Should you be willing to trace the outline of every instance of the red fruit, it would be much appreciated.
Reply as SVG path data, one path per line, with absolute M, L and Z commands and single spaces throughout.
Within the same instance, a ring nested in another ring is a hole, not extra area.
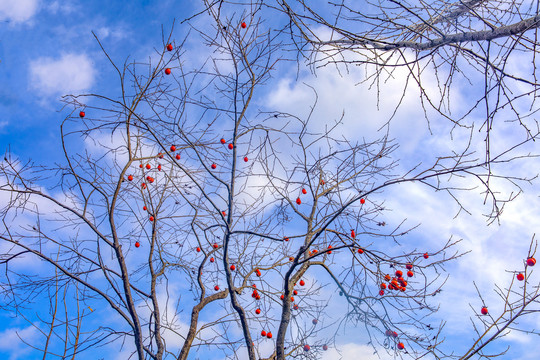
M 167 50 L 170 51 L 174 50 L 173 49 L 173 45 L 172 44 L 168 44 L 167 46 Z
M 296 199 L 296 202 L 299 206 L 301 203 L 301 199 L 299 197 Z
M 129 181 L 132 181 L 133 180 L 133 176 L 131 175 L 129 175 L 128 178 Z
M 215 163 L 211 165 L 212 170 L 213 169 L 216 169 L 217 167 L 217 166 Z
M 199 248 L 198 246 L 196 249 L 197 252 L 200 252 L 201 250 L 200 246 Z
M 143 210 L 145 210 L 146 212 L 147 208 L 146 206 L 145 206 L 143 206 Z
M 289 261 L 293 261 L 295 259 L 293 257 L 289 257 Z
M 235 269 L 235 265 L 234 264 L 230 266 L 230 270 L 234 271 Z
M 396 338 L 398 337 L 398 333 L 395 331 L 393 331 L 392 334 L 393 337 Z
M 413 277 L 414 275 L 415 274 L 411 271 L 408 271 L 407 274 L 408 277 Z
M 256 294 L 258 295 L 255 297 L 256 300 L 260 300 L 261 296 L 260 298 L 260 295 Z
M 256 274 L 259 278 L 261 275 L 261 273 L 259 269 L 256 269 Z
M 245 22 L 242 22 L 241 25 L 242 28 L 246 28 L 247 26 Z
M 170 148 L 171 153 L 172 152 L 175 152 L 176 150 L 176 148 L 173 144 Z
M 293 308 L 295 309 L 293 310 L 298 310 L 299 308 L 297 304 L 295 304 Z
M 315 326 L 318 322 L 318 320 L 317 319 L 313 319 L 312 322 Z
M 296 290 L 294 290 L 293 293 L 294 295 L 298 295 L 298 291 Z
M 423 255 L 424 259 L 428 259 L 429 257 L 428 253 L 426 253 Z
M 151 165 L 149 164 L 147 164 L 146 167 L 146 169 L 151 169 Z
M 325 343 L 325 345 L 323 345 L 322 349 L 325 351 L 329 350 L 328 349 L 328 347 Z
M 332 248 L 331 244 L 330 246 L 329 244 L 328 249 L 333 249 Z M 332 254 L 332 251 L 330 251 L 332 250 L 328 251 L 328 254 Z
M 290 302 L 294 302 L 294 297 L 291 296 L 290 300 L 292 301 Z
M 217 291 L 220 289 L 218 285 L 217 284 L 214 288 L 216 292 Z
M 151 215 L 149 219 L 152 223 L 154 221 L 154 217 L 152 216 Z
M 355 236 L 355 232 L 352 228 L 351 230 L 351 236 L 354 240 Z
M 284 300 L 284 295 L 283 293 L 280 297 L 281 300 Z
M 248 162 L 248 157 L 244 157 L 244 162 Z
M 178 160 L 182 159 L 181 158 L 180 154 L 176 154 L 175 158 Z
M 148 176 L 147 179 L 148 182 L 153 183 L 154 179 L 152 177 Z
M 396 277 L 402 277 L 403 273 L 401 270 L 397 270 L 395 273 Z
M 288 237 L 284 237 L 284 241 L 289 241 L 289 238 Z
M 140 247 L 140 243 L 138 242 L 136 242 L 135 245 L 136 248 Z
M 388 274 L 386 274 L 384 278 L 386 281 L 390 281 L 391 279 L 390 275 Z
M 270 339 L 272 338 L 272 333 L 270 332 L 267 333 L 267 338 Z
M 143 168 L 143 164 L 142 163 L 138 166 L 141 168 Z
M 307 191 L 304 187 L 302 190 L 302 194 L 307 194 Z
M 85 113 L 84 111 L 80 111 L 79 115 L 82 119 L 83 117 L 84 119 Z
M 157 167 L 157 168 L 160 172 L 162 169 L 162 167 L 160 163 Z
M 234 144 L 230 144 L 229 143 L 228 148 L 232 150 L 234 146 L 232 145 Z
M 360 199 L 360 203 L 363 204 L 365 203 L 365 199 L 361 198 L 363 199 Z
M 381 283 L 380 288 L 382 289 L 386 289 L 386 287 L 387 287 L 385 283 Z
M 144 190 L 146 188 L 146 184 L 144 183 L 142 183 L 141 186 Z
M 165 74 L 168 75 L 172 74 L 171 73 L 171 69 L 170 68 L 166 68 L 165 70 Z
M 481 308 L 481 312 L 483 315 L 487 315 L 488 313 L 488 311 L 487 306 L 486 308 L 485 306 Z
M 529 257 L 531 258 L 528 258 L 526 262 L 528 266 L 534 266 L 536 263 L 536 261 L 534 257 Z
M 411 263 L 407 263 L 409 264 L 406 264 L 406 269 L 411 270 L 413 269 L 413 265 Z
M 225 217 L 226 216 L 226 212 L 224 211 L 222 211 L 222 215 Z
M 364 253 L 363 249 L 359 248 L 357 251 L 359 255 L 360 254 Z
M 219 246 L 217 243 L 214 243 L 213 246 L 216 250 Z
M 307 351 L 306 352 L 310 350 L 310 346 L 306 344 L 303 349 L 305 350 L 303 351 Z
M 325 181 L 321 179 L 320 182 L 321 185 L 325 185 Z
M 261 313 L 261 310 L 260 309 L 256 309 L 255 312 L 257 315 Z
M 304 280 L 300 280 L 299 284 L 301 285 L 299 286 L 304 286 L 305 285 L 305 281 Z
M 266 337 L 266 333 L 263 329 L 261 332 L 261 336 L 264 337 Z
M 406 286 L 403 286 L 399 289 L 403 292 L 407 291 L 406 290 Z
M 522 281 L 524 280 L 524 275 L 521 273 L 520 273 L 516 275 L 517 279 L 517 280 Z
M 313 251 L 313 255 L 317 254 L 318 252 L 315 248 Z
M 399 348 L 397 349 L 403 350 L 405 348 L 404 344 L 400 342 L 401 343 L 398 343 L 397 347 Z
M 223 139 L 220 140 L 221 144 L 225 144 L 226 143 L 225 139 L 221 138 Z
M 163 153 L 158 153 L 158 157 L 161 159 L 165 158 L 164 157 Z
M 213 263 L 215 260 L 212 256 L 210 259 L 210 263 L 211 261 Z

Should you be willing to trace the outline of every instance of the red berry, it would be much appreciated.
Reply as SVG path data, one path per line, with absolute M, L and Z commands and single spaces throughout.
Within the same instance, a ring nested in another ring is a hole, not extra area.
M 220 289 L 218 285 L 217 284 L 214 288 L 216 292 L 217 291 Z
M 165 70 L 165 74 L 168 75 L 172 74 L 171 73 L 171 69 L 170 68 L 166 68 Z
M 152 216 L 151 215 L 149 219 L 152 223 L 154 221 L 154 217 Z
M 267 333 L 267 338 L 270 339 L 272 338 L 272 333 L 270 332 Z
M 310 350 L 310 346 L 306 344 L 303 349 L 305 350 L 303 351 L 307 351 L 306 352 Z
M 129 181 L 132 181 L 133 180 L 133 176 L 131 175 L 129 175 L 128 178 Z
M 261 313 L 261 310 L 260 309 L 256 309 L 255 312 L 257 315 Z
M 181 158 L 180 154 L 176 154 L 175 158 L 178 160 L 182 159 Z
M 141 186 L 144 190 L 146 188 L 146 184 L 144 183 L 142 183 Z
M 225 217 L 226 216 L 226 212 L 224 211 L 222 211 L 222 215 Z
M 201 250 L 200 246 L 199 248 L 198 246 L 196 249 L 197 252 L 200 252 Z
M 409 263 L 407 264 L 406 265 L 406 269 L 411 270 L 413 269 L 413 265 Z
M 408 271 L 407 274 L 408 277 L 413 277 L 414 275 L 415 274 L 411 271 Z
M 230 270 L 234 271 L 235 269 L 235 265 L 234 264 L 230 266 Z
M 315 326 L 318 322 L 318 320 L 317 319 L 313 319 L 312 322 Z
M 360 248 L 357 250 L 358 254 L 360 254 L 364 253 L 364 250 Z
M 288 237 L 284 237 L 284 241 L 289 241 L 289 238 Z
M 214 243 L 213 246 L 216 250 L 219 246 L 217 243 Z
M 399 348 L 397 349 L 403 350 L 405 348 L 404 344 L 400 342 L 401 343 L 398 343 L 397 347 Z
M 402 277 L 403 273 L 401 270 L 397 270 L 395 273 L 396 277 Z
M 167 50 L 170 51 L 174 50 L 173 49 L 173 45 L 172 44 L 168 44 L 167 46 Z
M 244 162 L 248 162 L 248 157 L 244 157 Z
M 328 350 L 328 346 L 325 344 L 326 345 L 322 345 L 324 346 L 322 347 L 324 351 L 327 351 Z
M 210 259 L 210 263 L 211 261 L 213 263 L 215 260 L 212 256 Z
M 521 273 L 520 273 L 516 275 L 517 279 L 517 280 L 522 281 L 524 280 L 524 275 Z
M 162 167 L 160 163 L 157 167 L 157 168 L 160 172 L 162 169 Z
M 221 141 L 220 139 L 221 144 L 225 144 L 226 142 L 226 140 L 222 138 Z
M 84 111 L 80 111 L 79 115 L 82 119 L 83 117 L 84 119 L 85 113 Z
M 302 190 L 302 194 L 307 194 L 307 191 L 304 187 Z
M 330 246 L 329 244 L 328 249 L 333 249 L 332 248 L 331 244 Z M 330 251 L 332 250 L 328 251 L 328 254 L 332 254 L 332 251 Z
M 140 243 L 138 242 L 136 242 L 135 245 L 136 248 L 140 247 Z
M 216 169 L 217 167 L 217 166 L 215 163 L 211 165 L 212 170 L 213 169 Z
M 143 210 L 145 210 L 146 212 L 147 208 L 146 206 L 145 206 L 143 206 Z
M 228 148 L 232 150 L 234 146 L 232 145 L 234 144 L 230 144 L 229 143 Z
M 281 300 L 284 300 L 284 295 L 283 293 L 280 297 Z
M 387 287 L 385 283 L 381 283 L 380 288 L 382 289 L 386 289 L 386 287 Z
M 355 236 L 355 232 L 352 228 L 351 230 L 351 236 L 354 240 Z
M 151 165 L 149 164 L 147 164 L 146 167 L 146 169 L 151 169 Z
M 429 257 L 428 253 L 426 253 L 423 255 L 424 259 L 428 259 Z
M 536 261 L 534 257 L 529 257 L 531 258 L 528 258 L 526 262 L 528 266 L 534 266 L 536 263 Z
M 304 286 L 305 285 L 305 281 L 304 280 L 300 280 L 299 284 L 301 285 L 299 286 Z
M 245 22 L 242 22 L 241 26 L 242 28 L 246 28 L 247 26 Z
M 263 329 L 261 332 L 261 336 L 264 337 L 266 337 L 266 333 Z
M 360 199 L 360 203 L 363 204 L 365 203 L 365 199 L 361 198 L 363 199 Z
M 296 202 L 299 206 L 301 203 L 301 199 L 299 197 L 296 199 Z
M 293 308 L 295 309 L 293 310 L 298 310 L 299 308 L 299 307 L 296 303 Z
M 293 293 L 294 295 L 298 295 L 298 291 L 296 290 L 294 290 Z
M 398 333 L 395 331 L 393 331 L 392 334 L 393 337 L 396 338 L 398 337 Z
M 293 261 L 295 259 L 293 257 L 289 257 L 289 261 Z
M 148 176 L 147 179 L 148 182 L 153 183 L 154 179 L 152 177 Z
M 158 153 L 158 157 L 161 159 L 165 158 L 164 157 L 163 153 Z
M 481 312 L 483 315 L 487 315 L 488 313 L 488 311 L 487 306 L 486 308 L 485 306 L 481 308 Z
M 386 274 L 384 278 L 386 281 L 390 281 L 391 279 L 390 275 L 388 274 Z
M 174 152 L 175 150 L 176 152 L 176 148 L 173 144 L 170 148 L 170 151 Z
M 138 166 L 141 168 L 143 168 L 143 164 L 142 163 Z
M 379 295 L 383 296 L 384 294 L 384 290 L 381 289 L 379 292 Z

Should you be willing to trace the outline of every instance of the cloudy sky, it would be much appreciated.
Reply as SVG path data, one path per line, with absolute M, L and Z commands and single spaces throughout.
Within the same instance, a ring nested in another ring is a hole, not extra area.
M 195 1 L 89 1 L 1 0 L 0 5 L 0 142 L 2 149 L 23 162 L 32 160 L 39 164 L 60 160 L 62 156 L 59 127 L 63 119 L 74 109 L 62 108 L 61 96 L 67 94 L 96 93 L 108 94 L 114 78 L 114 71 L 91 32 L 96 34 L 115 62 L 121 65 L 127 58 L 145 60 L 156 55 L 154 49 L 162 47 L 161 26 L 170 29 L 174 19 L 182 19 L 200 10 Z M 398 224 L 405 219 L 405 226 L 421 225 L 404 240 L 408 246 L 432 251 L 443 246 L 448 239 L 461 240 L 457 250 L 471 253 L 447 265 L 449 277 L 441 293 L 435 298 L 441 309 L 431 320 L 435 326 L 445 321 L 445 350 L 459 353 L 469 346 L 474 336 L 471 318 L 476 321 L 482 303 L 474 287 L 475 282 L 492 316 L 496 318 L 504 309 L 504 301 L 494 292 L 495 284 L 503 288 L 509 287 L 516 271 L 522 271 L 530 241 L 540 225 L 539 183 L 521 184 L 523 193 L 505 207 L 500 223 L 488 224 L 484 215 L 490 212 L 491 202 L 484 203 L 481 187 L 470 179 L 454 179 L 452 184 L 476 188 L 469 192 L 456 192 L 460 202 L 471 214 L 461 211 L 457 202 L 445 192 L 436 192 L 423 184 L 411 183 L 387 188 L 384 192 L 373 195 L 373 201 L 383 202 L 388 211 L 383 219 L 390 224 Z M 406 74 L 398 70 L 381 86 L 379 104 L 374 90 L 361 82 L 369 69 L 353 67 L 339 77 L 332 66 L 319 69 L 315 74 L 295 67 L 280 66 L 255 102 L 268 111 L 282 111 L 306 117 L 314 100 L 313 89 L 318 93 L 317 109 L 312 122 L 313 130 L 322 130 L 327 123 L 340 118 L 344 111 L 344 124 L 339 131 L 353 141 L 375 140 L 401 97 Z M 462 151 L 469 138 L 469 131 L 459 129 L 449 136 L 453 124 L 431 112 L 430 134 L 415 88 L 411 85 L 388 131 L 400 146 L 392 156 L 400 162 L 394 172 L 403 174 L 419 163 L 432 164 L 436 155 Z M 0 327 L 0 356 L 14 360 L 41 358 L 18 339 L 38 337 L 37 329 L 3 312 Z M 348 359 L 377 359 L 367 341 L 350 329 L 324 355 L 323 360 Z M 530 349 L 540 350 L 537 339 L 515 331 L 488 348 L 494 352 L 512 346 L 504 359 L 537 359 L 537 354 Z M 516 124 L 504 121 L 512 119 L 511 113 L 501 112 L 491 138 L 495 153 L 523 140 L 523 133 L 516 129 Z M 470 73 L 471 82 L 457 76 L 452 97 L 456 118 L 472 105 L 466 102 L 481 90 L 482 76 Z M 209 53 L 195 33 L 186 43 L 186 66 L 197 67 Z M 501 173 L 516 176 L 535 176 L 540 163 L 537 159 L 524 159 L 511 164 Z M 511 58 L 507 66 L 527 76 L 528 67 L 522 58 Z M 520 320 L 520 328 L 539 328 L 540 316 L 533 314 Z M 502 197 L 507 197 L 517 189 L 506 182 L 493 181 Z M 472 148 L 482 156 L 483 144 L 482 134 L 474 131 Z M 198 16 L 189 25 L 203 31 L 209 27 L 208 18 Z M 177 25 L 172 37 L 184 38 L 190 28 L 186 25 Z M 538 153 L 538 146 L 532 143 L 514 154 Z M 436 92 L 435 78 L 426 73 L 425 87 Z M 97 151 L 95 143 L 81 143 L 81 151 Z M 467 122 L 481 121 L 482 113 L 473 112 Z M 534 285 L 539 283 L 538 274 L 531 272 L 529 282 Z M 523 102 L 517 110 L 527 112 L 529 104 Z M 104 347 L 102 356 L 108 360 L 110 348 Z M 382 360 L 394 358 L 380 353 Z M 318 29 L 323 37 L 326 31 Z

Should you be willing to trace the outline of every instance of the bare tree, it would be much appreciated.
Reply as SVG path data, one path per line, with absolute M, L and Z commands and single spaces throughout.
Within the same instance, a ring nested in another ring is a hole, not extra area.
M 517 188 L 529 179 L 491 171 L 490 165 L 502 166 L 533 155 L 520 154 L 520 147 L 538 138 L 538 128 L 529 130 L 531 136 L 505 150 L 480 160 L 473 151 L 439 156 L 433 164 L 415 166 L 406 173 L 395 173 L 398 161 L 392 157 L 398 145 L 386 133 L 374 142 L 356 142 L 338 135 L 343 119 L 336 119 L 322 134 L 311 131 L 311 122 L 317 109 L 317 92 L 308 117 L 255 107 L 255 100 L 288 50 L 282 33 L 264 29 L 259 18 L 244 25 L 239 17 L 225 13 L 221 3 L 209 4 L 204 15 L 213 23 L 213 33 L 194 30 L 212 54 L 198 69 L 188 69 L 183 65 L 184 41 L 174 42 L 171 31 L 148 63 L 134 62 L 120 66 L 110 60 L 118 75 L 117 97 L 96 94 L 65 96 L 66 107 L 74 111 L 61 123 L 64 162 L 53 167 L 24 163 L 7 153 L 1 165 L 0 191 L 7 200 L 2 209 L 2 306 L 23 317 L 32 302 L 50 311 L 50 320 L 44 319 L 39 327 L 45 341 L 30 344 L 47 355 L 68 358 L 110 343 L 120 349 L 127 343 L 133 359 L 186 359 L 195 352 L 218 351 L 230 359 L 283 359 L 291 357 L 316 357 L 331 345 L 340 329 L 350 323 L 362 326 L 374 349 L 417 358 L 436 352 L 440 339 L 426 336 L 426 317 L 438 310 L 431 300 L 442 289 L 444 264 L 462 255 L 452 247 L 459 241 L 452 238 L 435 250 L 400 248 L 400 242 L 416 228 L 386 222 L 385 207 L 374 196 L 402 183 L 417 182 L 452 195 L 469 190 L 452 183 L 461 176 L 483 186 L 497 217 L 504 202 L 490 186 L 489 178 L 503 179 Z M 329 324 L 325 316 L 330 300 L 322 295 L 327 288 L 343 303 L 340 323 Z M 538 302 L 536 296 L 524 290 L 515 306 Z M 20 266 L 21 261 L 38 261 L 43 265 L 33 272 Z M 500 321 L 511 325 L 524 311 Z M 481 347 L 474 345 L 469 354 L 480 354 Z M 271 353 L 264 346 L 275 337 Z M 396 251 L 387 251 L 388 243 L 396 244 Z M 261 3 L 251 3 L 254 15 Z M 90 145 L 82 151 L 81 140 Z M 90 318 L 100 313 L 99 321 Z

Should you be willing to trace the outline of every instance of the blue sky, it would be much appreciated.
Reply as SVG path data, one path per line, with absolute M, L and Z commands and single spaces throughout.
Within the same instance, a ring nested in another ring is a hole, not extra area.
M 62 160 L 59 126 L 64 118 L 77 109 L 63 108 L 59 98 L 64 94 L 93 93 L 113 95 L 118 86 L 113 68 L 102 53 L 91 32 L 95 32 L 113 60 L 120 66 L 127 58 L 145 61 L 162 48 L 162 25 L 166 36 L 174 21 L 190 15 L 200 8 L 192 1 L 75 1 L 8 0 L 0 4 L 0 146 L 22 162 L 50 163 Z M 383 219 L 390 224 L 398 224 L 406 218 L 405 226 L 422 225 L 403 240 L 405 248 L 434 249 L 441 247 L 449 238 L 463 239 L 458 247 L 461 252 L 472 250 L 469 254 L 448 265 L 449 278 L 442 293 L 436 297 L 441 309 L 433 319 L 433 325 L 445 321 L 446 349 L 461 352 L 474 336 L 470 319 L 482 306 L 473 286 L 474 279 L 494 317 L 505 305 L 493 291 L 495 283 L 506 288 L 514 275 L 506 271 L 522 270 L 529 243 L 540 222 L 539 187 L 534 183 L 523 187 L 524 193 L 506 207 L 501 219 L 503 224 L 487 226 L 483 213 L 489 212 L 490 204 L 484 204 L 480 189 L 460 195 L 459 199 L 471 211 L 472 216 L 463 212 L 456 218 L 459 208 L 448 194 L 435 192 L 426 186 L 418 184 L 399 185 L 372 196 L 372 200 L 383 201 L 389 211 Z M 282 63 L 255 99 L 256 106 L 267 111 L 276 110 L 306 116 L 314 100 L 313 92 L 305 83 L 316 89 L 319 97 L 312 125 L 314 130 L 322 130 L 329 121 L 338 119 L 345 110 L 344 124 L 337 130 L 354 141 L 373 140 L 381 134 L 377 131 L 386 121 L 399 100 L 405 74 L 399 71 L 381 89 L 381 104 L 377 109 L 374 91 L 360 81 L 367 70 L 359 66 L 340 78 L 332 67 L 318 69 L 316 76 L 303 67 L 297 75 L 297 67 Z M 462 149 L 470 134 L 459 129 L 450 137 L 451 124 L 433 112 L 429 113 L 433 134 L 428 131 L 415 88 L 411 87 L 398 114 L 390 127 L 390 135 L 396 138 L 399 148 L 394 155 L 400 161 L 395 171 L 403 173 L 418 163 L 429 164 L 436 154 Z M 26 323 L 3 313 L 0 329 L 0 355 L 11 360 L 42 358 L 18 342 L 15 330 L 25 337 L 37 337 L 35 330 Z M 359 358 L 376 359 L 362 332 L 349 328 L 322 358 L 327 360 Z M 534 359 L 538 356 L 532 350 L 540 350 L 537 339 L 513 331 L 489 349 L 495 350 L 513 346 L 504 359 Z M 472 97 L 480 91 L 481 76 L 471 73 L 472 84 L 458 76 L 452 96 L 455 115 L 465 112 Z M 512 114 L 501 112 L 492 135 L 494 150 L 503 149 L 523 138 L 513 123 L 505 122 Z M 194 33 L 187 41 L 186 65 L 196 67 L 209 53 L 201 44 L 199 36 Z M 504 173 L 533 177 L 540 165 L 537 159 L 514 162 Z M 508 66 L 527 76 L 526 58 L 510 58 Z M 533 314 L 519 322 L 523 328 L 539 327 L 540 316 Z M 329 298 L 331 308 L 343 305 L 333 290 L 324 289 L 322 293 Z M 197 30 L 209 29 L 208 18 L 200 17 L 189 23 Z M 177 24 L 172 37 L 178 41 L 186 36 L 189 26 Z M 96 351 L 107 360 L 119 351 L 113 345 Z M 495 181 L 501 193 L 507 195 L 516 190 L 507 183 Z M 475 132 L 473 149 L 482 152 L 482 135 Z M 425 76 L 427 88 L 436 92 L 436 82 L 429 73 Z M 111 315 L 104 309 L 97 309 L 95 323 Z M 382 250 L 400 252 L 393 244 L 374 244 Z M 99 151 L 95 145 L 81 141 L 80 150 Z M 538 145 L 532 144 L 516 153 L 538 152 Z M 453 179 L 458 185 L 477 186 L 469 179 Z M 482 119 L 482 112 L 471 113 L 467 120 L 473 122 Z M 187 290 L 178 284 L 174 289 L 175 294 L 183 294 Z M 518 109 L 527 112 L 529 105 L 526 98 Z M 538 275 L 532 272 L 530 282 L 538 284 Z M 82 359 L 95 359 L 96 352 Z M 382 353 L 383 360 L 394 358 Z

